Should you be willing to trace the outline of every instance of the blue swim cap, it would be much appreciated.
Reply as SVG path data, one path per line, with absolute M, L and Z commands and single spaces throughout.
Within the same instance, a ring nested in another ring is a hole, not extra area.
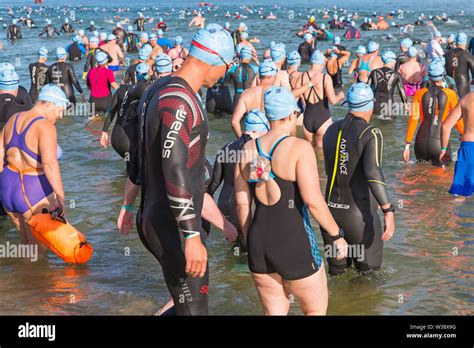
M 293 95 L 291 91 L 286 88 L 282 87 L 273 86 L 268 88 L 264 95 L 264 105 L 265 113 L 269 121 L 273 121 L 281 119 L 287 117 L 295 111 L 299 110 L 297 104 L 296 99 Z
M 413 46 L 412 46 L 408 49 L 407 53 L 408 57 L 412 58 L 416 57 L 418 53 L 417 49 Z
M 440 38 L 442 37 L 441 33 L 437 30 L 433 33 L 433 37 L 436 38 Z
M 242 46 L 239 52 L 241 59 L 250 59 L 252 56 L 252 49 L 248 46 Z
M 93 37 L 99 38 L 97 37 L 99 37 L 99 33 L 97 30 L 93 32 Z
M 325 63 L 325 58 L 322 52 L 318 50 L 315 50 L 311 56 L 311 63 L 313 64 L 324 65 Z
M 293 51 L 288 54 L 288 56 L 287 61 L 289 66 L 299 65 L 301 61 L 301 57 L 299 53 L 297 51 Z
M 199 30 L 194 37 L 188 54 L 207 64 L 213 66 L 225 65 L 229 64 L 233 61 L 234 53 L 234 42 L 228 31 L 224 29 L 219 24 L 209 24 L 204 28 Z
M 382 55 L 382 57 L 381 57 L 384 64 L 387 64 L 392 62 L 396 60 L 397 57 L 395 53 L 394 52 L 389 50 L 390 51 L 385 51 Z
M 440 61 L 434 61 L 429 64 L 428 71 L 428 75 L 430 80 L 435 81 L 440 81 L 444 78 L 445 74 L 445 69 L 443 63 L 442 65 Z
M 157 40 L 157 34 L 153 33 L 152 32 L 149 36 L 149 40 L 151 41 L 152 40 Z
M 38 52 L 38 57 L 41 58 L 47 58 L 48 56 L 48 51 L 45 47 L 41 47 Z
M 90 21 L 90 25 L 94 25 L 95 24 L 94 21 Z
M 335 36 L 333 42 L 335 44 L 340 44 L 341 42 L 341 38 L 339 36 Z
M 243 39 L 247 39 L 249 36 L 248 32 L 243 32 L 240 37 Z
M 145 39 L 148 40 L 149 38 L 148 34 L 144 32 L 145 33 L 141 33 L 140 37 L 141 39 Z
M 116 40 L 116 36 L 113 34 L 109 34 L 107 37 L 108 42 L 109 41 L 114 40 Z
M 313 35 L 309 33 L 306 33 L 303 37 L 303 38 L 305 41 L 310 40 L 313 38 Z
M 325 24 L 321 24 L 320 27 L 321 30 L 325 30 L 326 29 L 326 25 Z
M 263 77 L 266 76 L 274 76 L 277 74 L 278 70 L 276 66 L 273 61 L 265 61 L 261 63 L 259 67 L 259 76 Z
M 264 113 L 258 109 L 252 109 L 246 116 L 244 120 L 244 131 L 266 132 L 270 130 L 270 125 Z
M 107 33 L 105 32 L 101 32 L 99 36 L 100 40 L 104 41 L 105 40 L 107 39 Z
M 276 46 L 276 42 L 274 41 L 270 41 L 269 44 L 269 48 L 272 48 L 275 44 Z
M 56 50 L 56 55 L 57 59 L 61 59 L 66 57 L 67 52 L 66 51 L 63 47 L 58 47 Z
M 81 42 L 79 35 L 78 37 L 77 35 L 73 37 L 72 40 L 72 41 L 76 43 L 80 43 L 80 40 Z
M 456 35 L 454 34 L 450 34 L 448 37 L 448 41 L 455 41 L 456 39 Z
M 133 26 L 130 25 L 127 27 L 127 31 L 131 33 L 133 33 L 133 29 L 134 31 Z
M 0 90 L 4 90 L 13 91 L 18 89 L 19 85 L 19 77 L 15 70 L 14 66 L 12 64 L 8 63 L 0 63 Z
M 82 37 L 83 35 L 84 37 L 85 33 L 83 29 L 81 29 L 78 31 L 78 35 Z
M 367 51 L 365 47 L 366 46 L 358 46 L 356 52 L 357 54 L 364 55 L 368 52 Z
M 56 105 L 66 108 L 68 107 L 70 103 L 62 89 L 57 86 L 53 84 L 47 84 L 40 89 L 39 94 L 37 100 L 42 101 L 52 102 Z
M 137 64 L 135 72 L 138 79 L 142 79 L 147 77 L 149 70 L 149 65 L 145 63 L 140 63 L 138 64 Z
M 183 38 L 180 36 L 176 36 L 173 40 L 173 44 L 176 45 L 182 45 L 183 41 Z
M 456 37 L 456 44 L 459 45 L 463 45 L 467 44 L 467 35 L 465 33 L 461 32 Z
M 166 54 L 162 53 L 155 58 L 155 64 L 154 62 L 155 70 L 160 73 L 164 73 L 171 72 L 172 70 L 172 61 L 170 57 Z
M 270 50 L 270 54 L 273 61 L 274 62 L 279 62 L 285 59 L 286 54 L 286 50 L 285 46 L 281 43 L 277 43 L 279 44 L 275 44 Z
M 141 60 L 148 60 L 150 56 L 151 52 L 145 47 L 149 45 L 146 45 L 139 50 L 138 54 L 138 58 Z
M 379 49 L 379 44 L 373 41 L 371 41 L 370 43 L 369 41 L 368 48 L 368 52 L 371 53 L 372 53 Z
M 374 95 L 372 90 L 367 84 L 360 82 L 362 83 L 357 83 L 352 85 L 349 89 L 347 93 L 347 101 L 349 105 L 349 110 L 352 111 L 364 112 L 372 110 L 374 106 Z
M 95 53 L 96 60 L 99 65 L 103 65 L 107 63 L 108 62 L 108 58 L 107 54 L 103 51 L 101 50 L 97 50 Z
M 95 44 L 99 44 L 99 39 L 96 37 L 94 36 L 90 38 L 89 41 L 91 43 Z
M 409 38 L 405 38 L 401 41 L 400 46 L 408 49 L 409 48 L 414 45 L 413 44 L 413 43 L 411 39 Z

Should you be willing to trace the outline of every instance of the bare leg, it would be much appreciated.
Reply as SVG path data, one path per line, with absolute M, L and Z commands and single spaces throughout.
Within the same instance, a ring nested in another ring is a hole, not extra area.
M 267 274 L 260 274 L 252 273 L 252 276 L 256 285 L 257 290 L 263 306 L 265 315 L 287 315 L 290 307 L 288 295 L 284 288 L 282 279 L 277 273 Z
M 311 143 L 314 148 L 314 134 L 310 132 L 303 126 L 304 136 L 305 140 L 306 140 Z
M 284 285 L 288 292 L 294 295 L 297 299 L 305 315 L 325 315 L 327 310 L 328 300 L 328 294 L 326 272 L 325 273 L 324 262 L 320 269 L 314 274 L 308 277 L 294 281 L 284 281 Z
M 316 134 L 316 141 L 315 141 L 317 149 L 318 148 L 322 148 L 323 146 L 323 137 L 329 127 L 332 123 L 332 119 L 330 118 L 319 128 Z
M 155 315 L 159 316 L 163 313 L 167 311 L 169 309 L 174 306 L 174 302 L 172 298 L 170 298 L 170 299 Z

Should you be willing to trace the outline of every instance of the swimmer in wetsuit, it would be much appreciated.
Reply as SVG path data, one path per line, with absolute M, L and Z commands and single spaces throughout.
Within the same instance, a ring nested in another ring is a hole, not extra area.
M 327 307 L 327 283 L 324 264 L 318 248 L 317 238 L 309 219 L 310 213 L 334 238 L 334 247 L 341 251 L 345 250 L 347 245 L 325 203 L 320 190 L 316 157 L 310 144 L 302 139 L 289 135 L 294 132 L 299 111 L 293 94 L 285 88 L 272 86 L 264 94 L 265 113 L 271 124 L 270 131 L 259 138 L 247 142 L 244 146 L 244 156 L 241 157 L 234 177 L 237 211 L 241 227 L 248 244 L 248 261 L 250 270 L 266 315 L 287 315 L 290 307 L 289 292 L 296 297 L 305 315 L 325 315 Z M 254 202 L 256 211 L 251 208 Z M 339 257 L 345 256 L 343 251 Z
M 240 56 L 240 63 L 232 67 L 227 74 L 222 85 L 226 85 L 232 81 L 234 86 L 235 92 L 233 102 L 232 112 L 234 111 L 242 93 L 248 88 L 256 86 L 256 78 L 255 78 L 258 73 L 258 66 L 251 64 L 252 56 L 252 52 L 251 48 L 247 46 L 243 46 L 239 52 Z
M 150 57 L 152 50 L 148 49 L 148 45 L 139 50 L 138 53 L 138 59 L 135 63 L 130 65 L 125 72 L 122 82 L 121 83 L 134 85 L 137 82 L 136 77 L 136 67 L 141 63 L 148 63 L 150 59 Z
M 205 191 L 204 175 L 205 149 L 209 132 L 207 118 L 197 93 L 202 85 L 212 87 L 226 72 L 231 64 L 234 53 L 234 46 L 230 34 L 217 24 L 210 24 L 197 32 L 191 44 L 189 55 L 181 68 L 170 76 L 160 79 L 149 88 L 142 97 L 139 109 L 139 135 L 140 141 L 138 155 L 133 154 L 129 178 L 132 184 L 141 184 L 142 196 L 140 208 L 137 219 L 137 225 L 140 237 L 145 246 L 160 262 L 166 283 L 174 301 L 177 315 L 208 315 L 209 272 L 207 264 L 206 235 L 202 228 L 201 214 Z M 128 183 L 127 192 L 135 190 Z M 126 207 L 134 201 L 124 201 Z
M 7 29 L 7 40 L 11 40 L 12 41 L 17 40 L 22 38 L 21 30 L 19 26 L 17 24 L 17 20 L 13 18 L 12 23 Z
M 109 141 L 108 130 L 115 116 L 117 117 L 111 136 L 111 142 L 112 146 L 117 153 L 126 160 L 126 168 L 128 173 L 130 166 L 130 157 L 138 143 L 138 107 L 140 99 L 146 88 L 150 85 L 149 70 L 149 66 L 144 63 L 139 63 L 136 68 L 136 75 L 137 83 L 133 86 L 122 84 L 114 95 L 108 109 L 104 123 L 100 142 L 105 149 Z
M 394 208 L 390 203 L 382 170 L 383 137 L 380 130 L 369 124 L 372 115 L 374 95 L 369 86 L 363 83 L 358 83 L 351 86 L 348 91 L 349 112 L 345 119 L 337 121 L 328 128 L 323 141 L 324 156 L 326 172 L 328 178 L 325 197 L 332 215 L 337 223 L 344 232 L 344 237 L 349 245 L 362 245 L 364 253 L 358 257 L 353 256 L 339 261 L 333 257 L 328 257 L 329 273 L 335 275 L 343 272 L 353 263 L 358 271 L 367 271 L 378 270 L 382 264 L 383 242 L 389 240 L 394 232 Z M 326 248 L 333 243 L 333 239 L 322 226 L 321 230 Z M 384 213 L 385 227 L 384 232 L 377 212 L 379 205 Z
M 213 168 L 212 178 L 208 187 L 208 192 L 212 197 L 222 184 L 222 188 L 217 203 L 220 210 L 229 221 L 235 226 L 239 226 L 235 202 L 234 175 L 236 162 L 231 160 L 232 157 L 237 161 L 240 152 L 245 144 L 250 140 L 255 139 L 268 132 L 270 127 L 265 115 L 262 111 L 255 109 L 249 112 L 245 118 L 244 123 L 244 132 L 239 139 L 229 142 L 222 147 L 217 153 Z M 239 237 L 236 247 L 240 250 L 239 254 L 247 251 L 245 240 L 242 234 L 242 230 L 238 227 Z
M 60 34 L 55 27 L 51 24 L 51 20 L 48 19 L 46 20 L 47 24 L 43 29 L 41 33 L 37 36 L 40 37 L 42 37 L 45 33 L 48 38 L 56 36 L 60 36 Z
M 442 86 L 445 69 L 441 62 L 435 61 L 430 63 L 428 71 L 428 75 L 433 84 L 429 87 L 418 90 L 414 97 L 413 104 L 407 128 L 405 149 L 403 153 L 403 158 L 405 162 L 409 162 L 410 146 L 419 122 L 422 122 L 415 137 L 415 155 L 418 162 L 431 161 L 432 165 L 441 167 L 447 165 L 451 162 L 451 149 L 448 143 L 446 150 L 447 155 L 442 162 L 438 161 L 441 150 L 441 130 L 443 123 L 450 111 L 454 109 L 458 102 L 457 96 L 455 92 Z M 463 119 L 460 119 L 456 125 L 459 132 L 462 135 L 464 131 Z
M 469 72 L 471 76 L 471 79 L 474 78 L 474 57 L 466 50 L 467 42 L 467 35 L 464 33 L 459 33 L 456 38 L 457 47 L 450 50 L 444 54 L 446 65 L 446 69 L 447 75 L 452 77 L 455 80 L 459 97 L 461 98 L 470 92 L 470 83 Z
M 313 35 L 309 33 L 306 33 L 303 38 L 305 40 L 299 45 L 298 50 L 299 55 L 300 53 L 302 63 L 306 63 L 310 62 L 311 58 L 311 56 L 315 50 L 314 44 Z
M 49 66 L 45 64 L 48 58 L 48 50 L 43 46 L 38 52 L 38 62 L 29 64 L 29 71 L 31 82 L 29 93 L 32 101 L 35 102 L 39 93 L 39 90 L 45 85 L 46 77 L 46 73 L 49 67 Z
M 305 109 L 303 119 L 303 126 L 305 138 L 308 141 L 314 146 L 321 148 L 323 135 L 332 122 L 331 117 L 331 113 L 329 107 L 329 103 L 334 104 L 339 103 L 344 97 L 344 93 L 341 91 L 336 95 L 334 91 L 333 82 L 323 71 L 325 64 L 325 58 L 321 51 L 317 50 L 313 54 L 311 58 L 312 65 L 310 70 L 302 74 L 299 82 L 298 87 L 308 84 L 310 88 L 303 95 L 305 103 Z
M 66 62 L 67 53 L 65 49 L 59 46 L 56 50 L 57 61 L 50 66 L 47 71 L 46 76 L 46 83 L 49 84 L 51 83 L 56 85 L 62 89 L 68 98 L 71 103 L 76 103 L 76 99 L 73 88 L 75 87 L 80 94 L 81 94 L 82 102 L 86 103 L 86 99 L 81 86 L 75 74 L 74 69 L 72 65 Z
M 138 46 L 139 40 L 138 35 L 133 32 L 133 27 L 128 25 L 125 39 L 125 43 L 127 50 L 127 52 L 131 53 L 135 53 L 138 52 Z
M 82 45 L 81 40 L 79 36 L 74 36 L 72 40 L 72 43 L 65 48 L 67 53 L 69 57 L 69 61 L 74 61 L 81 60 L 82 56 L 87 54 L 87 52 L 84 46 Z
M 385 117 L 392 117 L 392 111 L 395 89 L 397 88 L 403 104 L 407 104 L 407 97 L 403 85 L 403 80 L 399 73 L 393 69 L 396 62 L 396 56 L 394 52 L 390 51 L 387 51 L 382 54 L 383 67 L 373 70 L 369 76 L 368 83 L 374 92 L 375 98 L 373 113 Z
M 69 33 L 75 32 L 74 31 L 73 26 L 69 23 L 69 19 L 67 17 L 64 21 L 63 25 L 61 27 L 60 32 Z

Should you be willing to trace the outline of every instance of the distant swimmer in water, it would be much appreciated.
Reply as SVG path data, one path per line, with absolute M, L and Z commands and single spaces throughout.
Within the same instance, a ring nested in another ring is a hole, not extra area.
M 303 95 L 305 103 L 305 109 L 303 119 L 303 126 L 305 139 L 318 148 L 322 148 L 322 140 L 327 128 L 332 124 L 331 113 L 329 107 L 329 103 L 336 104 L 344 99 L 344 94 L 341 90 L 336 96 L 334 89 L 332 79 L 327 76 L 323 71 L 325 64 L 325 56 L 318 50 L 313 53 L 311 60 L 311 69 L 304 73 L 302 73 L 297 85 L 299 87 L 307 84 L 310 88 Z
M 326 69 L 328 73 L 332 79 L 334 88 L 340 88 L 343 86 L 342 73 L 342 69 L 344 65 L 348 61 L 350 57 L 350 51 L 340 50 L 337 46 L 333 46 L 332 49 L 328 50 L 329 57 L 326 63 Z
M 69 19 L 67 17 L 64 21 L 63 25 L 61 27 L 60 32 L 69 33 L 75 32 L 73 26 L 69 23 Z
M 423 23 L 421 15 L 414 23 L 415 26 L 420 26 L 424 25 L 424 21 Z
M 449 156 L 447 150 L 452 128 L 462 120 L 464 124 L 464 132 L 461 139 L 461 144 L 458 153 L 453 180 L 449 193 L 460 196 L 471 197 L 474 192 L 474 171 L 473 167 L 474 159 L 474 110 L 472 106 L 474 105 L 474 92 L 470 92 L 460 100 L 456 106 L 450 113 L 443 123 L 441 134 L 441 149 L 439 161 L 444 162 L 444 158 Z
M 379 54 L 379 44 L 371 40 L 368 45 L 367 51 L 369 52 L 358 59 L 358 82 L 362 82 L 366 83 L 371 72 L 375 69 L 382 67 L 383 63 Z
M 43 46 L 38 52 L 38 62 L 29 64 L 29 70 L 31 82 L 29 93 L 32 101 L 35 102 L 39 93 L 40 89 L 45 85 L 46 81 L 46 73 L 49 67 L 49 66 L 45 64 L 48 58 L 48 50 Z
M 474 79 L 474 57 L 466 50 L 467 44 L 467 35 L 464 33 L 459 33 L 456 38 L 456 47 L 444 54 L 447 75 L 453 77 L 456 83 L 458 93 L 461 99 L 470 92 L 470 80 L 469 75 Z
M 20 234 L 21 244 L 39 244 L 33 236 L 27 223 L 33 215 L 38 214 L 45 208 L 52 210 L 59 208 L 65 213 L 64 192 L 58 160 L 59 152 L 55 123 L 62 118 L 64 112 L 68 106 L 68 99 L 61 89 L 53 85 L 45 85 L 41 90 L 35 104 L 31 110 L 17 113 L 6 124 L 0 137 L 0 167 L 3 171 L 1 177 L 3 206 Z
M 313 35 L 309 33 L 305 33 L 303 39 L 305 40 L 298 46 L 298 51 L 301 57 L 301 61 L 302 63 L 306 63 L 310 62 L 311 58 L 311 56 L 315 50 L 315 43 L 313 37 Z
M 46 20 L 46 25 L 38 36 L 38 37 L 42 37 L 45 33 L 46 35 L 46 37 L 50 38 L 56 36 L 60 36 L 60 34 L 57 30 L 52 24 L 51 20 L 49 19 Z
M 21 30 L 19 26 L 17 24 L 17 20 L 13 18 L 12 23 L 7 29 L 7 40 L 11 40 L 12 41 L 17 40 L 22 38 Z
M 56 55 L 57 61 L 50 66 L 47 71 L 46 76 L 46 83 L 49 84 L 51 83 L 61 88 L 71 103 L 76 103 L 76 98 L 74 92 L 74 86 L 81 95 L 82 100 L 85 104 L 86 99 L 81 86 L 77 78 L 72 65 L 66 62 L 67 54 L 64 48 L 58 47 L 56 50 Z
M 388 30 L 390 27 L 388 23 L 385 20 L 383 16 L 379 16 L 378 18 L 378 22 L 376 24 L 377 30 Z
M 390 202 L 382 169 L 383 147 L 384 142 L 382 132 L 369 123 L 372 117 L 373 103 L 374 96 L 369 86 L 363 83 L 356 83 L 350 87 L 347 93 L 349 112 L 343 120 L 338 120 L 328 128 L 323 140 L 325 168 L 328 177 L 325 197 L 331 213 L 336 222 L 343 232 L 339 237 L 343 236 L 349 245 L 359 245 L 363 247 L 363 252 L 340 260 L 335 257 L 335 252 L 330 252 L 327 258 L 330 275 L 342 274 L 353 264 L 359 272 L 375 271 L 380 269 L 383 257 L 383 242 L 391 239 L 395 230 L 394 213 L 395 209 Z M 326 227 L 320 226 L 326 250 L 333 250 L 332 245 L 336 239 L 327 231 Z M 377 212 L 379 206 L 384 214 L 384 228 Z
M 310 214 L 327 230 L 329 235 L 334 237 L 334 248 L 339 250 L 337 258 L 344 257 L 347 245 L 344 238 L 340 238 L 339 227 L 332 217 L 324 201 L 320 190 L 316 157 L 310 144 L 304 140 L 289 135 L 295 131 L 299 111 L 293 94 L 285 88 L 273 86 L 268 89 L 264 97 L 265 113 L 270 123 L 270 131 L 255 140 L 249 140 L 243 147 L 245 155 L 239 161 L 234 180 L 237 210 L 240 225 L 248 246 L 248 264 L 263 307 L 264 315 L 287 315 L 290 308 L 289 292 L 296 297 L 305 315 L 325 315 L 328 301 L 327 282 L 324 263 L 318 248 L 317 236 L 311 225 Z M 255 211 L 251 208 L 255 203 Z
M 23 26 L 28 28 L 30 29 L 35 27 L 35 22 L 30 18 L 30 14 L 27 14 L 26 18 L 23 18 Z
M 145 31 L 145 19 L 143 13 L 139 13 L 139 15 L 135 20 L 133 23 L 134 25 L 135 23 L 137 27 L 137 31 Z
M 277 19 L 277 16 L 274 15 L 273 12 L 270 12 L 268 16 L 265 17 L 265 19 L 273 20 Z
M 418 53 L 417 49 L 413 45 L 407 50 L 408 61 L 400 65 L 398 71 L 403 79 L 404 86 L 405 92 L 407 96 L 413 96 L 421 88 L 424 78 L 427 74 L 427 70 L 425 65 L 418 62 L 417 59 Z
M 125 40 L 125 44 L 128 53 L 134 53 L 138 52 L 138 47 L 139 39 L 137 35 L 133 31 L 133 26 L 128 26 L 126 35 Z
M 439 161 L 441 149 L 441 129 L 444 122 L 450 111 L 454 109 L 458 102 L 457 96 L 455 92 L 449 89 L 442 87 L 442 81 L 445 71 L 443 64 L 437 61 L 430 63 L 428 71 L 429 77 L 433 84 L 429 87 L 423 88 L 416 92 L 414 97 L 406 135 L 406 143 L 403 158 L 405 162 L 409 162 L 410 146 L 419 122 L 421 122 L 420 126 L 416 135 L 415 144 L 415 156 L 418 161 L 431 161 L 432 165 L 441 167 L 450 163 L 451 148 L 449 144 L 445 145 L 446 155 L 443 162 Z M 464 132 L 463 120 L 459 119 L 456 126 L 461 136 Z
M 375 97 L 373 114 L 385 117 L 392 117 L 392 109 L 395 105 L 394 98 L 395 89 L 398 89 L 399 94 L 403 104 L 407 104 L 407 97 L 403 85 L 403 80 L 399 73 L 393 69 L 396 61 L 396 56 L 394 52 L 390 51 L 387 51 L 382 54 L 383 67 L 373 70 L 369 76 L 368 85 L 372 88 Z
M 359 29 L 356 26 L 355 22 L 351 20 L 350 25 L 347 29 L 345 34 L 344 35 L 345 38 L 350 39 L 359 39 L 361 38 L 361 34 Z
M 203 28 L 204 28 L 206 19 L 202 16 L 201 12 L 198 12 L 198 13 L 191 21 L 188 25 L 188 27 Z

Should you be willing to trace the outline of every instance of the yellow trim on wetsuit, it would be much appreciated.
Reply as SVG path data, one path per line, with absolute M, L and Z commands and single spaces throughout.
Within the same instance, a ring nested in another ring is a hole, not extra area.
M 368 182 L 372 182 L 381 184 L 386 186 L 387 185 L 383 182 L 375 180 L 368 180 Z
M 367 130 L 373 127 L 373 125 L 369 125 L 365 130 L 364 128 L 364 131 L 360 134 L 359 139 L 360 140 L 362 136 L 365 132 Z
M 337 171 L 338 162 L 339 158 L 339 151 L 340 143 L 342 135 L 342 128 L 339 132 L 337 140 L 336 149 L 335 160 L 333 174 L 331 181 L 329 193 L 327 201 L 329 202 L 331 197 L 332 191 L 334 184 L 335 179 Z
M 381 162 L 382 163 L 383 145 L 383 138 L 382 136 L 381 143 L 381 149 L 380 158 L 380 162 L 379 164 L 378 151 L 378 141 L 377 136 L 376 134 L 378 129 L 375 128 L 371 130 L 371 132 L 374 136 L 375 140 L 375 154 L 377 167 L 380 167 Z

